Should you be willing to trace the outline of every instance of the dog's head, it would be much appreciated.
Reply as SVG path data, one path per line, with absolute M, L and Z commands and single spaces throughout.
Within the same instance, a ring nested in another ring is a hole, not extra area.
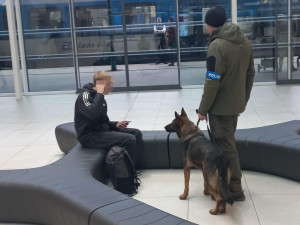
M 181 132 L 181 127 L 189 121 L 189 120 L 185 111 L 182 107 L 181 114 L 180 116 L 175 110 L 175 117 L 171 123 L 165 126 L 165 130 L 168 132 L 176 132 L 178 135 L 179 136 Z

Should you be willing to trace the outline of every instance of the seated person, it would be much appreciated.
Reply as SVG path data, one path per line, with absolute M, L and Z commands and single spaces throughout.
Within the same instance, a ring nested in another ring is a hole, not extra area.
M 134 164 L 136 163 L 139 151 L 142 141 L 142 134 L 140 130 L 131 128 L 127 128 L 128 121 L 122 121 L 116 122 L 110 121 L 107 112 L 107 104 L 104 96 L 107 95 L 111 88 L 112 82 L 111 76 L 106 72 L 101 71 L 95 74 L 93 80 L 93 84 L 91 83 L 84 85 L 82 93 L 78 97 L 75 104 L 75 127 L 78 141 L 83 147 L 88 148 L 105 149 L 107 151 L 114 146 L 124 147 L 129 154 Z

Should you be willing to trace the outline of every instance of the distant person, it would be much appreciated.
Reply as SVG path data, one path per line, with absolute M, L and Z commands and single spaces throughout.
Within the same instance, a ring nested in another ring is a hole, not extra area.
M 95 74 L 93 79 L 93 83 L 89 83 L 84 85 L 82 93 L 78 97 L 75 104 L 75 127 L 79 143 L 86 148 L 103 149 L 108 151 L 110 149 L 114 146 L 124 147 L 128 152 L 134 164 L 136 163 L 142 140 L 142 134 L 140 130 L 132 128 L 127 128 L 129 121 L 124 121 L 126 120 L 115 122 L 110 120 L 107 114 L 107 104 L 105 97 L 109 92 L 111 88 L 112 82 L 111 76 L 106 72 L 101 71 Z
M 214 142 L 222 147 L 229 160 L 232 173 L 229 187 L 235 201 L 243 201 L 245 197 L 242 187 L 241 180 L 242 175 L 240 165 L 239 158 L 235 142 L 235 133 L 239 114 L 245 111 L 247 103 L 249 99 L 253 84 L 255 72 L 252 48 L 250 41 L 246 38 L 237 25 L 227 21 L 225 9 L 219 6 L 216 6 L 207 11 L 205 18 L 206 28 L 210 36 L 210 44 L 208 48 L 206 64 L 207 68 L 206 78 L 202 98 L 200 103 L 198 116 L 200 120 L 204 120 L 208 119 Z
M 176 39 L 177 34 L 176 29 L 176 25 L 172 25 L 167 28 L 168 46 L 168 47 L 172 49 L 176 49 L 177 47 L 177 37 Z M 170 64 L 169 62 L 168 66 L 174 66 L 174 62 L 176 61 L 176 54 L 170 54 L 169 61 L 170 59 Z M 173 16 L 170 16 L 168 20 L 169 23 L 175 22 L 175 20 Z
M 166 39 L 165 35 L 166 31 L 166 26 L 162 24 L 162 20 L 161 17 L 157 17 L 157 20 L 155 25 L 154 26 L 155 42 L 158 50 L 162 49 L 166 49 Z M 156 62 L 156 64 L 163 63 L 167 63 L 166 57 L 165 57 L 164 53 L 162 54 L 158 54 L 158 58 Z

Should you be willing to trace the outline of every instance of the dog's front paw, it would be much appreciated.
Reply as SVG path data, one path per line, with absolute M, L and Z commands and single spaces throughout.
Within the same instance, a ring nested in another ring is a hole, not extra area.
M 217 215 L 218 214 L 218 210 L 212 209 L 208 212 L 212 215 Z
M 179 197 L 180 200 L 186 200 L 188 195 L 183 193 L 183 195 L 182 193 Z
M 226 207 L 221 206 L 219 209 L 219 213 L 223 213 L 221 214 L 226 213 Z

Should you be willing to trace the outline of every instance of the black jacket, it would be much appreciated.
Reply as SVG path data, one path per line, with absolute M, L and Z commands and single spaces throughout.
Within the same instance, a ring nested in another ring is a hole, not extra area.
M 93 88 L 93 83 L 89 83 L 83 86 L 83 91 L 78 97 L 75 104 L 75 119 L 74 117 L 76 131 L 78 140 L 83 146 L 87 143 L 94 133 L 98 132 L 120 130 L 116 126 L 117 122 L 110 121 L 107 115 L 107 104 L 103 94 L 98 94 Z

